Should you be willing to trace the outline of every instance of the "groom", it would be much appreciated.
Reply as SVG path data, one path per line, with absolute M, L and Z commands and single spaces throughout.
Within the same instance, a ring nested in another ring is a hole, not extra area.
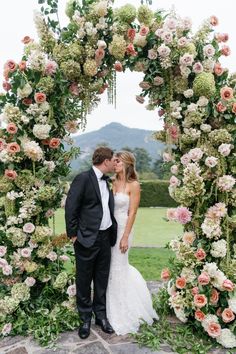
M 79 328 L 79 337 L 83 339 L 89 337 L 91 321 L 93 311 L 95 315 L 95 323 L 100 326 L 105 333 L 115 333 L 107 319 L 106 314 L 106 291 L 110 267 L 111 247 L 115 245 L 117 234 L 117 225 L 114 215 L 114 200 L 112 191 L 109 188 L 106 173 L 113 172 L 114 166 L 114 162 L 113 151 L 107 147 L 99 147 L 94 152 L 92 160 L 94 165 L 89 171 L 83 172 L 75 177 L 71 185 L 67 198 L 65 208 L 66 228 L 68 237 L 72 239 L 74 245 L 76 261 L 76 278 L 77 306 L 82 322 Z M 91 299 L 91 283 L 93 280 L 94 292 L 93 303 Z

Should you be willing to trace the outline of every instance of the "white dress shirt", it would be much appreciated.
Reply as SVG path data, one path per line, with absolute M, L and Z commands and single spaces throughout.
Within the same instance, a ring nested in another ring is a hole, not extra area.
M 112 223 L 109 206 L 109 192 L 108 187 L 106 181 L 101 179 L 101 178 L 103 175 L 103 174 L 97 167 L 93 166 L 93 169 L 95 173 L 97 178 L 101 196 L 102 205 L 103 211 L 103 215 L 100 227 L 99 229 L 101 230 L 105 230 L 109 228 L 112 224 Z

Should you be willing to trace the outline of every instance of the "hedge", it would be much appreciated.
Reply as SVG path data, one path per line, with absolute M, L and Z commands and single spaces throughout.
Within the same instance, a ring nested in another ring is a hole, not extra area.
M 168 188 L 169 184 L 169 182 L 164 180 L 151 180 L 147 181 L 140 181 L 141 185 L 141 196 L 140 207 L 176 207 L 177 203 L 169 196 Z

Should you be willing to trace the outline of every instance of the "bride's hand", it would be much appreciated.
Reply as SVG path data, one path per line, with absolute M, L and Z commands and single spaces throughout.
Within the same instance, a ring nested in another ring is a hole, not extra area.
M 128 249 L 128 239 L 123 236 L 120 242 L 119 249 L 120 247 L 121 253 L 125 253 Z

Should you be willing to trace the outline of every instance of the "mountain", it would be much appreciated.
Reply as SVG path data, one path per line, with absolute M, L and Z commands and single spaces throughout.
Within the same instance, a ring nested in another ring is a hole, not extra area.
M 72 161 L 71 165 L 73 170 L 79 168 L 81 161 L 85 159 L 92 154 L 93 150 L 97 147 L 97 145 L 105 144 L 117 151 L 125 147 L 129 147 L 132 149 L 137 147 L 146 149 L 154 161 L 156 160 L 164 149 L 164 144 L 161 142 L 152 139 L 152 135 L 153 131 L 141 129 L 134 128 L 130 128 L 118 123 L 113 122 L 103 127 L 98 130 L 73 137 L 76 146 L 80 147 L 81 151 L 81 155 L 76 160 Z

